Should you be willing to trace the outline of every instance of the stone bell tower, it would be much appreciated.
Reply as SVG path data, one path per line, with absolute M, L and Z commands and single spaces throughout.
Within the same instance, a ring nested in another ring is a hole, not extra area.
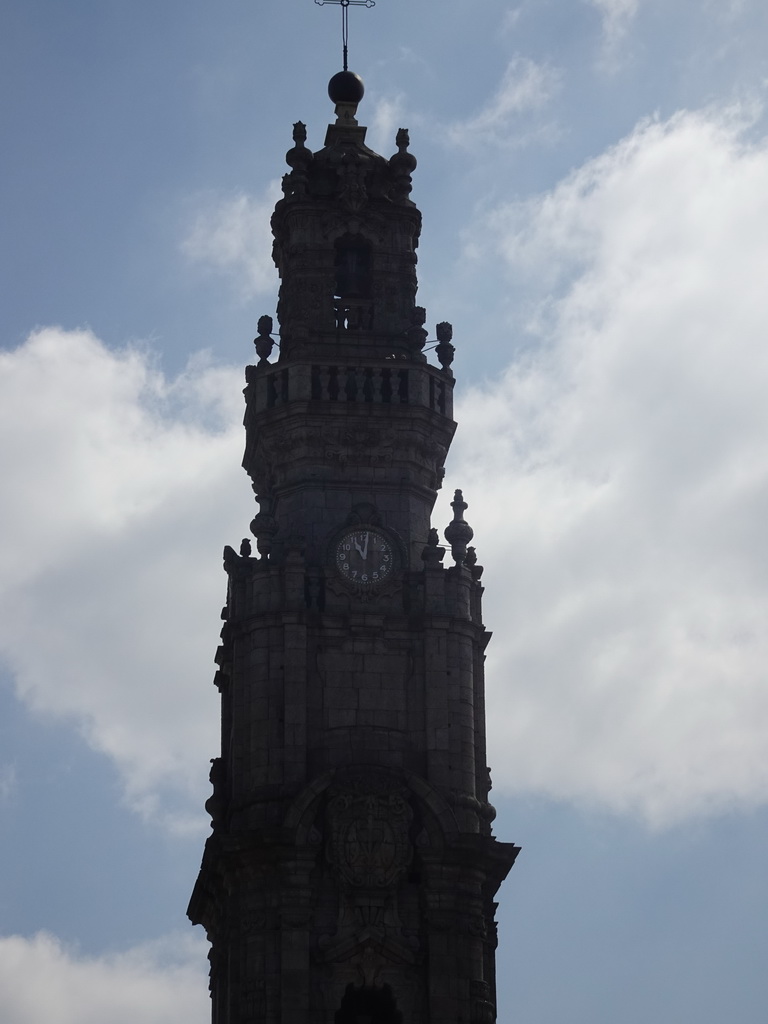
M 256 341 L 259 363 L 246 369 L 245 466 L 260 507 L 251 525 L 258 556 L 248 540 L 223 552 L 228 588 L 215 681 L 221 695 L 221 756 L 212 761 L 211 832 L 189 908 L 191 921 L 204 925 L 210 942 L 213 1024 L 492 1024 L 496 1016 L 494 897 L 519 849 L 494 840 L 486 759 L 483 661 L 489 635 L 482 626 L 480 575 L 459 490 L 453 499 L 454 519 L 443 532 L 451 550 L 448 560 L 430 518 L 454 429 L 451 327 L 438 324 L 436 345 L 428 345 L 424 310 L 416 305 L 416 253 L 422 217 L 410 197 L 414 167 L 407 131 L 397 132 L 397 152 L 388 160 L 369 150 L 355 114 L 364 89 L 358 76 L 345 70 L 328 87 L 337 115 L 319 152 L 307 149 L 305 125 L 296 124 L 281 198 L 272 217 L 275 262 L 280 273 L 278 358 L 273 360 L 272 320 L 262 316 Z M 424 348 L 433 349 L 439 365 L 428 363 Z

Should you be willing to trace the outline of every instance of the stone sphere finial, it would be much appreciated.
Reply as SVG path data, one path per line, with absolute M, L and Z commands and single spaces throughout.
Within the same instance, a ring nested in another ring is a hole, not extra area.
M 336 73 L 330 80 L 328 87 L 328 94 L 333 104 L 357 104 L 362 100 L 365 90 L 362 78 L 354 72 L 347 70 Z

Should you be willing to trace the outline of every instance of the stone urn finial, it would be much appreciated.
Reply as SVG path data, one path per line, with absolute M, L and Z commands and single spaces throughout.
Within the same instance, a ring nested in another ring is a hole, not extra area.
M 440 568 L 446 550 L 439 545 L 438 531 L 434 528 L 430 528 L 428 535 L 428 539 L 421 556 L 427 568 L 431 569 Z
M 469 505 L 463 500 L 462 490 L 456 489 L 451 505 L 454 511 L 453 521 L 445 528 L 444 533 L 446 539 L 451 546 L 451 554 L 458 566 L 463 563 L 467 554 L 467 546 L 474 536 L 474 532 L 470 525 L 463 519 L 463 513 Z
M 274 500 L 271 495 L 256 496 L 260 506 L 260 510 L 251 522 L 250 528 L 257 541 L 257 550 L 263 559 L 268 559 L 272 546 L 273 539 L 278 530 L 278 525 L 274 515 Z
M 271 336 L 273 328 L 273 321 L 271 316 L 264 315 L 259 318 L 257 325 L 258 336 L 254 339 L 254 343 L 259 360 L 259 366 L 266 365 L 275 343 Z
M 438 342 L 435 348 L 435 352 L 442 368 L 446 372 L 450 374 L 450 366 L 453 361 L 455 352 L 455 348 L 452 344 L 453 328 L 449 322 L 442 322 L 436 325 L 436 331 Z

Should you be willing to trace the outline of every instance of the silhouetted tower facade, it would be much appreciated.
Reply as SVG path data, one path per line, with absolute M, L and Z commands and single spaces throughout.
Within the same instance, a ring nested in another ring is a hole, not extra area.
M 259 321 L 258 364 L 246 368 L 245 466 L 260 505 L 252 524 L 258 556 L 248 541 L 224 554 L 229 583 L 215 682 L 221 694 L 221 755 L 212 764 L 213 795 L 206 805 L 214 821 L 188 915 L 209 934 L 213 1024 L 492 1024 L 495 1018 L 495 894 L 515 859 L 517 847 L 494 840 L 486 760 L 483 663 L 488 634 L 481 623 L 481 583 L 461 491 L 453 499 L 454 518 L 445 530 L 449 559 L 429 521 L 453 432 L 451 325 L 437 325 L 436 366 L 426 360 L 425 312 L 416 305 L 416 252 L 422 217 L 410 197 L 414 160 L 405 130 L 397 135 L 397 151 L 388 161 L 368 148 L 355 116 L 363 85 L 352 72 L 341 72 L 328 87 L 337 112 L 321 151 L 309 151 L 303 124 L 296 124 L 281 198 L 273 215 L 274 257 L 281 279 L 278 309 L 281 348 L 274 362 L 271 318 Z

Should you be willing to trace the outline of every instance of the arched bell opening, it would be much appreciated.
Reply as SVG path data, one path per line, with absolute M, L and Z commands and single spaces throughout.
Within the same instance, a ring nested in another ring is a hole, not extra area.
M 345 235 L 335 241 L 335 298 L 368 298 L 371 294 L 372 280 L 372 247 L 369 241 L 359 235 Z
M 402 1024 L 402 1014 L 398 1011 L 395 999 L 390 986 L 386 984 L 382 986 L 356 986 L 350 983 L 347 987 L 340 1008 L 336 1013 L 334 1019 L 335 1024 Z
M 371 299 L 373 289 L 372 272 L 373 257 L 371 243 L 362 236 L 347 234 L 336 240 L 335 245 L 334 268 L 335 272 L 334 295 L 336 326 L 338 330 L 349 331 L 371 330 L 373 326 L 373 307 Z

